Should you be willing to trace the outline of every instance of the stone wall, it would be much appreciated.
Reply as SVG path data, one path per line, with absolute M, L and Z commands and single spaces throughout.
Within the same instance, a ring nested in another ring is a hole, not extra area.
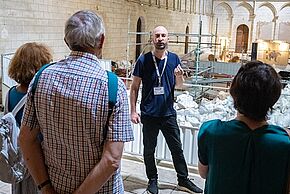
M 170 36 L 170 42 L 169 49 L 181 55 L 185 53 L 185 33 L 187 28 L 189 33 L 196 34 L 189 37 L 188 41 L 192 43 L 188 47 L 188 51 L 192 51 L 196 46 L 197 38 L 200 28 L 200 21 L 202 21 L 202 34 L 216 34 L 217 36 L 217 50 L 216 54 L 220 56 L 224 45 L 228 49 L 235 50 L 236 42 L 237 28 L 241 25 L 245 25 L 249 28 L 248 47 L 247 53 L 251 52 L 252 42 L 256 41 L 260 39 L 267 40 L 282 40 L 290 42 L 289 29 L 290 31 L 290 3 L 286 0 L 272 2 L 259 0 L 255 1 L 229 0 L 118 0 L 14 0 L 0 0 L 0 54 L 14 53 L 19 46 L 25 43 L 34 41 L 46 43 L 52 49 L 54 56 L 54 60 L 58 60 L 68 55 L 69 51 L 63 40 L 64 24 L 68 17 L 78 10 L 89 9 L 99 13 L 104 19 L 106 30 L 106 37 L 103 52 L 103 58 L 116 61 L 136 59 L 136 37 L 137 25 L 138 19 L 141 24 L 140 31 L 144 33 L 141 38 L 142 42 L 141 51 L 145 44 L 150 42 L 150 33 L 156 25 L 163 25 L 167 27 L 169 32 L 174 34 Z M 215 42 L 214 37 L 204 36 L 202 38 L 203 43 Z M 203 51 L 209 48 L 209 44 L 201 44 Z M 146 47 L 146 51 L 151 49 Z
M 106 38 L 103 53 L 104 58 L 117 61 L 122 60 L 135 60 L 136 40 L 136 34 L 128 35 L 128 32 L 137 32 L 137 20 L 140 18 L 142 24 L 141 31 L 149 33 L 157 25 L 164 25 L 168 28 L 169 32 L 184 34 L 188 25 L 189 33 L 199 33 L 199 20 L 202 19 L 202 34 L 216 33 L 216 21 L 218 21 L 217 29 L 218 43 L 222 41 L 226 43 L 228 48 L 235 49 L 237 27 L 242 24 L 247 25 L 249 29 L 248 52 L 250 51 L 252 42 L 259 39 L 282 40 L 290 41 L 288 34 L 290 27 L 290 3 L 286 1 L 275 2 L 259 1 L 250 1 L 188 0 L 95 0 L 65 0 L 61 1 L 57 0 L 0 0 L 0 54 L 13 53 L 21 45 L 26 42 L 34 41 L 43 42 L 52 48 L 54 55 L 54 60 L 59 60 L 70 53 L 63 40 L 63 30 L 65 21 L 70 15 L 78 10 L 85 9 L 93 10 L 103 16 L 106 27 Z M 171 35 L 170 40 L 180 43 L 170 43 L 170 49 L 180 54 L 184 54 L 184 36 L 180 35 L 179 37 Z M 150 35 L 142 35 L 142 43 L 149 43 Z M 188 41 L 196 42 L 198 38 L 190 37 Z M 210 38 L 203 38 L 202 42 L 211 42 Z M 190 43 L 189 50 L 194 49 L 195 45 Z M 129 41 L 133 45 L 128 45 Z
M 214 22 L 215 24 L 218 18 L 218 36 L 220 41 L 226 39 L 227 43 L 227 48 L 230 49 L 235 50 L 236 42 L 236 38 L 237 30 L 238 26 L 243 24 L 247 25 L 249 29 L 248 49 L 247 53 L 251 51 L 251 46 L 252 42 L 259 40 L 277 40 L 290 42 L 289 29 L 290 31 L 290 5 L 289 1 L 284 0 L 280 1 L 250 1 L 219 1 L 214 1 Z
M 18 47 L 24 43 L 34 41 L 43 42 L 52 48 L 54 55 L 54 60 L 59 60 L 70 53 L 63 40 L 64 23 L 69 16 L 78 10 L 87 9 L 93 10 L 100 14 L 104 18 L 106 29 L 106 36 L 103 54 L 103 58 L 115 60 L 126 60 L 129 52 L 129 59 L 135 60 L 135 45 L 128 46 L 128 42 L 136 42 L 136 34 L 128 35 L 128 31 L 136 32 L 137 28 L 137 21 L 141 16 L 143 32 L 150 32 L 157 25 L 165 25 L 170 32 L 184 33 L 188 24 L 190 33 L 198 33 L 198 17 L 197 13 L 201 12 L 204 19 L 203 29 L 208 34 L 211 8 L 208 7 L 212 0 L 206 0 L 202 6 L 205 7 L 200 9 L 198 4 L 193 0 L 182 1 L 167 1 L 167 5 L 165 0 L 157 1 L 157 5 L 151 0 L 151 6 L 148 1 L 110 0 L 65 0 L 61 1 L 57 0 L 40 0 L 36 1 L 30 0 L 0 0 L 0 53 L 2 54 L 15 52 Z M 178 52 L 184 51 L 183 45 L 179 46 L 173 45 L 172 49 Z M 148 42 L 151 38 L 147 35 L 142 38 L 143 42 Z M 130 52 L 126 51 L 128 47 Z

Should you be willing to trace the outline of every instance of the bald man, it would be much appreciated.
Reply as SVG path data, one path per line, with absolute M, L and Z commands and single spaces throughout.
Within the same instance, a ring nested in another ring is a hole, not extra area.
M 188 171 L 185 159 L 183 154 L 182 145 L 180 139 L 180 133 L 176 118 L 176 112 L 173 107 L 174 97 L 174 88 L 182 86 L 183 82 L 183 71 L 180 65 L 180 59 L 176 54 L 168 51 L 168 32 L 166 28 L 162 26 L 158 26 L 153 31 L 153 41 L 154 47 L 153 51 L 141 56 L 137 61 L 133 73 L 133 80 L 130 92 L 131 114 L 131 121 L 136 124 L 140 122 L 143 124 L 143 128 L 144 160 L 148 182 L 147 192 L 149 193 L 158 194 L 158 177 L 154 154 L 157 143 L 157 137 L 160 129 L 165 139 L 171 152 L 171 153 L 178 180 L 178 187 L 180 190 L 187 191 L 191 193 L 200 193 L 204 192 L 188 179 Z M 141 117 L 136 111 L 136 103 L 141 82 L 142 82 L 142 98 L 140 107 L 141 111 Z

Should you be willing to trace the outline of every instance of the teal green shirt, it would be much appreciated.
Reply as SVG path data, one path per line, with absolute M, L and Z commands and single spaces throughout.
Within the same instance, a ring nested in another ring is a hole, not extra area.
M 198 153 L 200 162 L 205 165 L 208 165 L 208 171 L 205 188 L 205 194 L 284 194 L 289 180 L 290 166 L 290 140 L 286 131 L 280 127 L 272 125 L 268 125 L 252 130 L 243 122 L 236 120 L 227 121 L 213 120 L 204 123 L 201 127 L 198 136 Z
M 19 102 L 26 94 L 27 93 L 24 93 L 17 91 L 16 86 L 14 86 L 9 90 L 8 95 L 9 95 L 8 98 L 9 98 L 8 101 L 8 112 L 11 112 L 14 108 Z M 22 107 L 18 113 L 17 113 L 15 118 L 18 125 L 19 127 L 21 124 L 21 123 L 23 112 L 24 106 L 23 109 Z

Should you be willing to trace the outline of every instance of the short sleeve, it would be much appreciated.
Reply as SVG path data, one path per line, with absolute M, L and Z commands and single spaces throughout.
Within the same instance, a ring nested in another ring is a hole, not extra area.
M 202 124 L 202 125 L 199 130 L 198 137 L 198 157 L 200 162 L 204 165 L 208 165 L 208 142 L 207 127 L 207 123 Z
M 119 79 L 118 80 L 118 86 L 117 101 L 115 106 L 113 110 L 112 116 L 110 118 L 109 123 L 109 127 L 107 139 L 110 141 L 120 141 L 125 142 L 132 141 L 134 140 L 133 135 L 132 125 L 131 124 L 129 110 L 129 106 L 127 92 L 126 87 L 123 81 Z
M 143 78 L 143 70 L 142 72 L 143 68 L 144 60 L 144 55 L 140 57 L 137 61 L 134 68 L 133 72 L 133 76 L 137 76 L 138 77 Z

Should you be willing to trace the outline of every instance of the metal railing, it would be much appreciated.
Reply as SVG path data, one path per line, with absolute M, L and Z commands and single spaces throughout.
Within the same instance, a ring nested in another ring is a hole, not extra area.
M 192 128 L 184 126 L 180 126 L 180 136 L 182 144 L 184 155 L 188 165 L 190 165 L 197 166 L 198 162 L 197 147 L 197 139 L 198 129 L 196 128 Z M 135 140 L 133 142 L 129 142 L 125 144 L 125 147 L 124 152 L 129 154 L 141 156 L 143 155 L 143 145 L 142 128 L 142 124 L 132 124 L 134 136 Z M 158 136 L 156 149 L 155 154 L 156 159 L 159 160 L 172 161 L 171 154 L 169 149 L 163 136 L 161 132 L 160 132 Z

